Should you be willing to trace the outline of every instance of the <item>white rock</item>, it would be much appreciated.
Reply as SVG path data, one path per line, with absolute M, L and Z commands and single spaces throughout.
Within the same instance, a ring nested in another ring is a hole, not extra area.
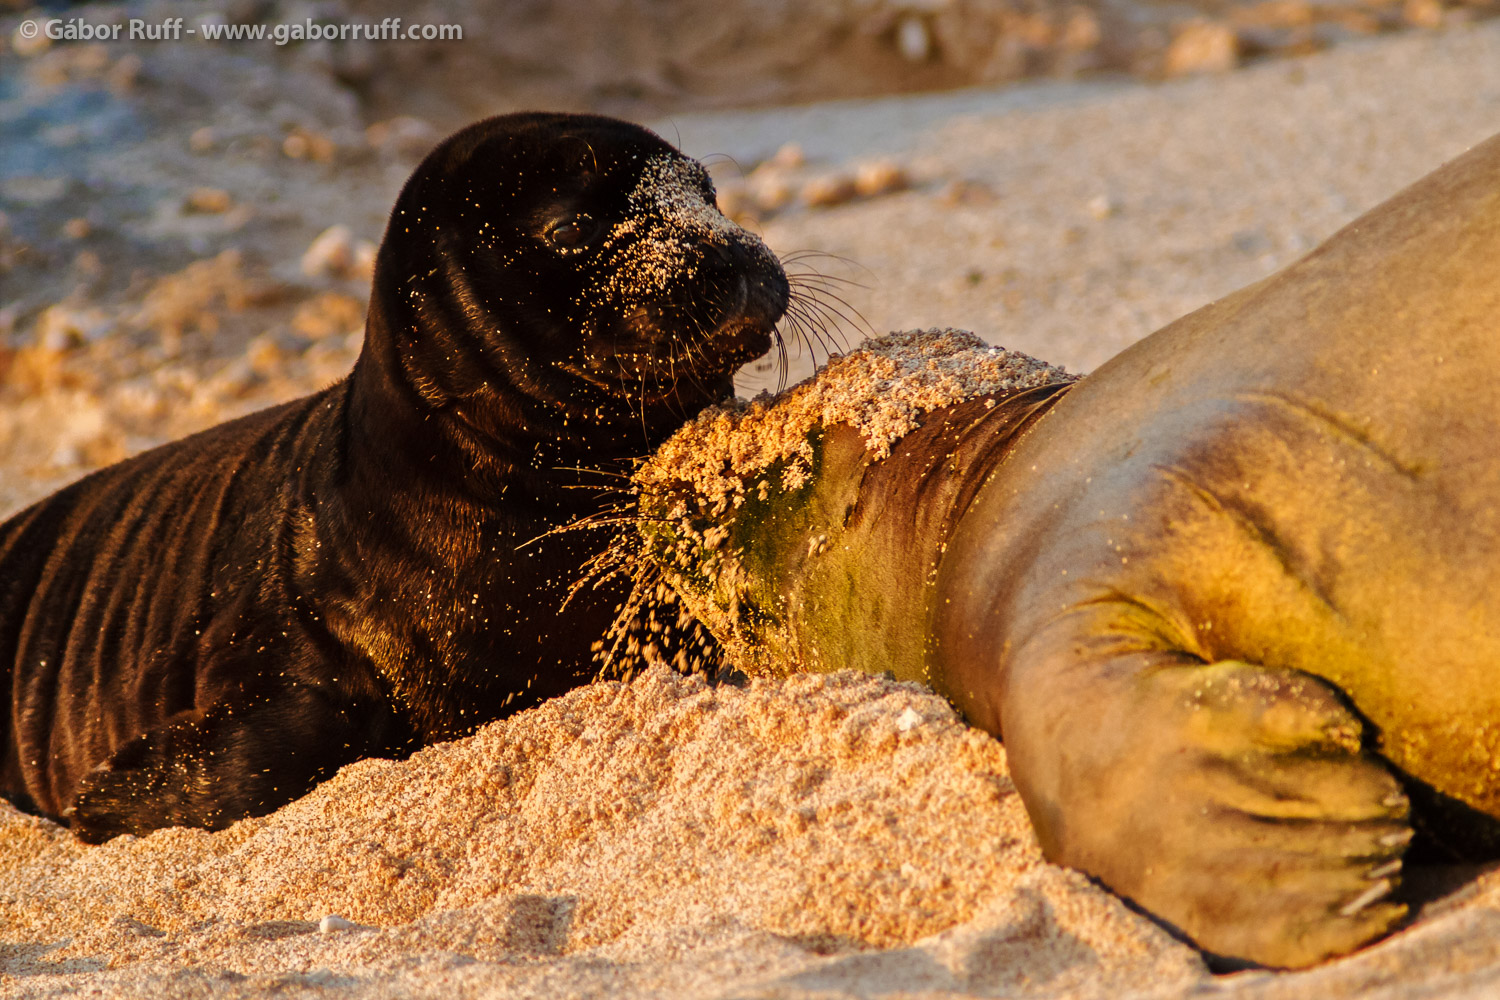
M 87 342 L 101 338 L 109 332 L 111 325 L 109 318 L 99 309 L 81 309 L 59 304 L 49 307 L 41 313 L 36 323 L 36 341 L 46 349 L 55 351 L 71 350 Z
M 327 275 L 342 276 L 350 270 L 354 262 L 355 247 L 352 234 L 348 227 L 340 224 L 329 227 L 313 240 L 301 259 L 301 270 L 311 278 Z
M 796 169 L 806 165 L 806 156 L 800 144 L 793 142 L 789 142 L 782 145 L 766 162 L 774 167 L 781 169 Z
M 927 27 L 921 17 L 909 16 L 902 19 L 897 27 L 896 34 L 897 47 L 903 57 L 913 63 L 926 61 L 931 52 L 931 41 Z

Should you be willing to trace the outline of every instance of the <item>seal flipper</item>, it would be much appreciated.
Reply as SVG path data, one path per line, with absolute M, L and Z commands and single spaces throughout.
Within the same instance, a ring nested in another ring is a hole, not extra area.
M 268 813 L 302 795 L 346 764 L 369 756 L 407 756 L 415 746 L 407 726 L 382 703 L 337 698 L 317 688 L 289 686 L 251 699 L 217 704 L 204 711 L 183 712 L 125 744 L 82 779 L 64 816 L 79 839 L 96 844 L 122 834 L 142 835 L 169 825 L 220 829 L 246 817 Z
M 1014 655 L 1002 724 L 1014 778 L 1049 858 L 1093 875 L 1214 954 L 1275 967 L 1301 967 L 1352 950 L 1389 931 L 1405 916 L 1406 907 L 1387 901 L 1399 882 L 1402 855 L 1411 838 L 1406 797 L 1390 768 L 1364 746 L 1364 727 L 1334 688 L 1314 676 L 1231 660 L 1210 664 L 1174 650 L 1129 650 L 1107 603 L 1074 610 Z M 1106 626 L 1081 639 L 1076 629 L 1080 612 L 1088 624 Z

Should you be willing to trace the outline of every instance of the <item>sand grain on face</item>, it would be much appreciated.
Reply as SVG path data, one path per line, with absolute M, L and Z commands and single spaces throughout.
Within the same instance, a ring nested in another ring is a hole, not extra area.
M 704 195 L 703 188 L 709 184 L 708 173 L 698 162 L 671 156 L 656 156 L 646 160 L 639 182 L 628 197 L 630 212 L 608 232 L 604 245 L 614 251 L 610 290 L 626 302 L 640 302 L 667 289 L 686 270 L 694 269 L 699 244 L 724 246 L 736 241 L 772 258 L 769 249 L 757 238 L 724 216 Z

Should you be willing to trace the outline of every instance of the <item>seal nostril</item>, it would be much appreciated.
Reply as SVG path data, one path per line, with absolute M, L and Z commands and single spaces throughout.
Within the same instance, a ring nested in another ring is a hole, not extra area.
M 789 303 L 789 287 L 784 276 L 779 272 L 755 272 L 742 277 L 745 318 L 770 326 L 779 321 L 784 314 Z

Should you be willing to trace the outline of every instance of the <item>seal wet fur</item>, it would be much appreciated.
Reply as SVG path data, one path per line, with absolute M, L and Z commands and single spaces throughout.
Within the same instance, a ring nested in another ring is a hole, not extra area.
M 427 157 L 400 194 L 378 256 L 364 348 L 350 377 L 323 392 L 225 424 L 92 474 L 0 525 L 0 658 L 12 695 L 0 745 L 0 792 L 22 807 L 67 820 L 86 841 L 176 824 L 216 828 L 278 807 L 358 757 L 405 754 L 571 688 L 593 675 L 590 647 L 604 632 L 622 595 L 606 586 L 559 607 L 580 567 L 608 542 L 608 531 L 546 534 L 597 509 L 599 472 L 650 450 L 702 407 L 730 395 L 733 370 L 767 350 L 789 299 L 786 275 L 765 245 L 718 214 L 706 171 L 648 130 L 596 116 L 525 114 L 488 119 L 450 137 Z

